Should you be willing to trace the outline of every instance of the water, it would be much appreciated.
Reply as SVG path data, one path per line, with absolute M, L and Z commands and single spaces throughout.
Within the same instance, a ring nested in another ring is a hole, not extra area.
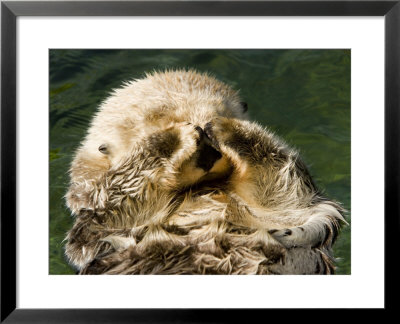
M 350 222 L 350 56 L 350 50 L 50 50 L 50 239 L 50 246 L 49 274 L 73 274 L 74 270 L 66 263 L 63 254 L 63 240 L 73 221 L 63 199 L 68 185 L 68 170 L 74 151 L 84 136 L 94 112 L 101 101 L 107 97 L 111 89 L 119 87 L 124 80 L 143 77 L 147 71 L 169 68 L 191 68 L 212 73 L 219 79 L 240 90 L 241 98 L 248 103 L 250 118 L 269 127 L 293 146 L 299 149 L 317 184 L 327 196 L 341 202 L 348 211 L 348 221 Z M 350 227 L 346 227 L 342 232 L 335 246 L 335 255 L 339 258 L 337 274 L 350 274 L 351 268 L 350 239 Z

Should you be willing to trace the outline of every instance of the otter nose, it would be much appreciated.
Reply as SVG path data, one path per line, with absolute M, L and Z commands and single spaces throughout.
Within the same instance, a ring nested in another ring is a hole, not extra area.
M 198 144 L 200 144 L 203 139 L 204 139 L 205 133 L 201 127 L 199 126 L 195 126 L 195 129 L 199 134 Z
M 210 140 L 206 134 L 201 127 L 197 126 L 196 125 L 195 130 L 200 134 L 198 144 L 199 149 L 198 150 L 198 156 L 196 166 L 202 169 L 207 172 L 213 167 L 214 163 L 222 157 L 221 153 L 216 150 L 212 145 Z

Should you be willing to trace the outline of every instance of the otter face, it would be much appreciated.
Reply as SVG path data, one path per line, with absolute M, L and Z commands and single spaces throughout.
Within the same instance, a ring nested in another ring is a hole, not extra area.
M 203 136 L 197 145 L 191 143 L 189 132 L 185 135 L 184 127 L 180 130 L 179 141 L 174 142 L 173 137 L 168 138 L 163 135 L 159 141 L 165 144 L 157 148 L 155 136 L 172 126 L 188 122 L 203 129 L 209 121 L 219 117 L 246 119 L 247 104 L 241 101 L 236 91 L 207 74 L 201 74 L 194 71 L 182 71 L 159 72 L 147 75 L 144 79 L 131 81 L 116 91 L 106 100 L 101 105 L 82 144 L 78 150 L 71 166 L 71 183 L 95 183 L 110 170 L 129 158 L 132 151 L 141 143 L 153 137 L 153 150 L 162 156 L 175 156 L 175 152 L 181 152 L 188 151 L 180 166 L 182 184 L 191 184 L 209 177 L 218 176 L 229 168 L 229 164 L 224 157 L 219 158 L 218 149 L 209 144 L 207 137 Z M 186 149 L 176 149 L 180 145 Z
M 241 101 L 236 91 L 207 74 L 181 70 L 161 72 L 147 75 L 144 79 L 131 81 L 116 91 L 102 103 L 90 126 L 86 137 L 77 151 L 70 169 L 70 186 L 66 196 L 67 204 L 74 213 L 91 206 L 89 200 L 98 184 L 107 174 L 132 157 L 132 152 L 145 142 L 145 146 L 153 155 L 163 157 L 172 166 L 170 170 L 178 180 L 177 186 L 184 187 L 225 176 L 231 171 L 231 162 L 216 148 L 202 132 L 209 121 L 219 117 L 246 119 L 247 105 Z
M 173 125 L 163 130 L 154 133 L 149 136 L 146 141 L 148 148 L 152 155 L 167 159 L 177 173 L 178 187 L 187 187 L 203 181 L 225 176 L 228 172 L 230 168 L 227 161 L 218 150 L 214 148 L 210 140 L 201 127 L 192 125 L 186 122 Z

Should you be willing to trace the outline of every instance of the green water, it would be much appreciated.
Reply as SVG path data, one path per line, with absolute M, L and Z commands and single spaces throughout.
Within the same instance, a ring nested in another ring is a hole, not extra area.
M 49 274 L 73 274 L 74 270 L 66 263 L 63 254 L 63 240 L 73 221 L 63 199 L 68 183 L 68 170 L 74 151 L 84 136 L 96 108 L 112 89 L 120 86 L 124 80 L 142 77 L 146 71 L 168 68 L 191 68 L 212 73 L 219 79 L 240 90 L 241 98 L 248 103 L 250 118 L 268 126 L 293 146 L 299 149 L 316 182 L 327 196 L 341 202 L 348 211 L 348 222 L 350 220 L 350 50 L 50 50 L 50 90 L 50 185 Z M 346 227 L 342 232 L 335 246 L 335 255 L 339 258 L 337 274 L 351 274 L 350 227 Z

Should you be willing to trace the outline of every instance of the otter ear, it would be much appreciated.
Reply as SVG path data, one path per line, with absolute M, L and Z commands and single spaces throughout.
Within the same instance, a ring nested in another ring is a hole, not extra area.
M 242 106 L 242 110 L 243 112 L 247 112 L 248 108 L 248 104 L 245 102 L 240 102 L 241 106 Z

